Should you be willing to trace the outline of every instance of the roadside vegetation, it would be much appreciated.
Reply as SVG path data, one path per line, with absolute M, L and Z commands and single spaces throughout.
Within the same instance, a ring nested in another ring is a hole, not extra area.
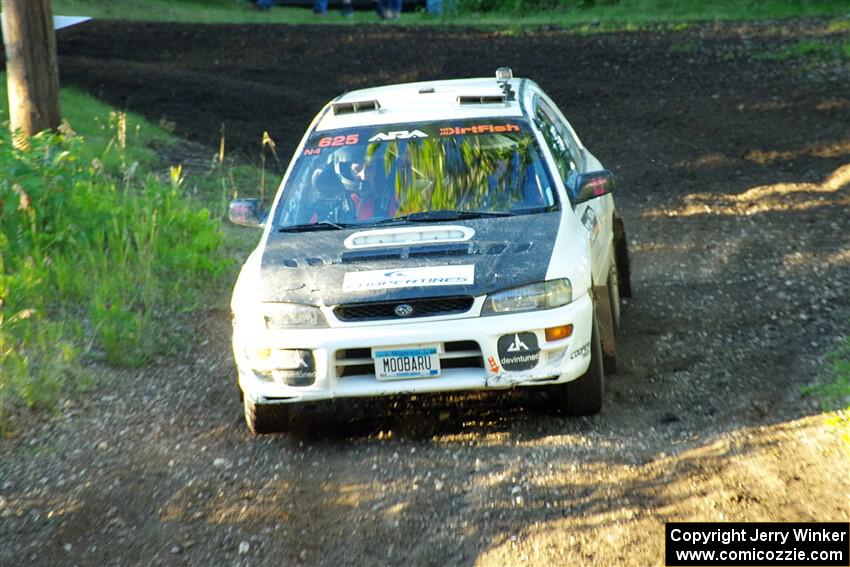
M 804 393 L 814 396 L 818 399 L 822 410 L 827 412 L 826 419 L 828 424 L 838 428 L 844 442 L 850 449 L 850 337 L 845 337 L 844 341 L 835 351 L 828 353 L 829 368 L 820 382 L 802 389 Z
M 782 48 L 770 51 L 756 51 L 751 54 L 755 58 L 779 61 L 801 60 L 815 64 L 833 62 L 850 61 L 850 23 L 850 19 L 834 19 L 826 28 L 827 36 L 819 38 L 813 38 L 788 44 Z
M 812 388 L 812 392 L 820 398 L 824 410 L 841 409 L 850 409 L 850 337 L 845 337 L 843 344 L 835 351 L 829 355 L 832 379 Z
M 421 7 L 405 13 L 403 18 L 384 23 L 399 25 L 447 25 L 522 26 L 557 25 L 565 27 L 590 27 L 605 29 L 635 29 L 652 24 L 663 23 L 733 20 L 756 20 L 819 16 L 834 17 L 850 17 L 850 10 L 845 0 L 586 0 L 442 0 L 446 9 L 442 15 L 428 14 Z M 147 0 L 143 2 L 116 2 L 112 0 L 52 0 L 55 14 L 89 16 L 100 19 L 115 19 L 209 23 L 283 23 L 292 24 L 341 23 L 358 24 L 379 22 L 371 10 L 357 11 L 352 18 L 344 18 L 337 9 L 318 17 L 307 7 L 276 7 L 267 12 L 254 11 L 251 0 Z
M 217 287 L 230 266 L 223 240 L 221 219 L 223 195 L 211 195 L 208 188 L 190 187 L 181 165 L 166 168 L 151 147 L 169 145 L 174 141 L 167 132 L 133 116 L 116 111 L 81 93 L 62 91 L 62 107 L 66 120 L 59 134 L 42 133 L 33 138 L 28 150 L 15 149 L 6 126 L 0 133 L 0 409 L 0 436 L 14 430 L 15 419 L 27 407 L 43 411 L 53 409 L 59 396 L 87 384 L 85 363 L 97 361 L 130 366 L 143 364 L 178 347 L 181 324 Z M 0 122 L 8 121 L 5 91 L 0 93 Z
M 850 60 L 850 40 L 839 43 L 831 43 L 823 41 L 810 40 L 797 43 L 772 52 L 760 52 L 755 54 L 756 57 L 781 61 L 785 61 L 795 59 L 805 59 L 811 61 L 819 62 L 845 60 Z
M 70 89 L 62 92 L 62 108 L 67 123 L 61 134 L 37 136 L 28 151 L 14 150 L 8 132 L 0 135 L 0 379 L 0 433 L 11 431 L 13 419 L 24 408 L 52 409 L 61 393 L 86 384 L 85 363 L 98 360 L 120 365 L 140 365 L 179 348 L 181 321 L 213 293 L 223 306 L 234 264 L 229 259 L 257 235 L 221 225 L 226 199 L 259 182 L 261 197 L 275 176 L 249 166 L 225 166 L 211 158 L 208 171 L 187 173 L 181 166 L 167 167 L 159 150 L 176 144 L 168 124 L 155 126 Z M 850 8 L 844 0 L 579 0 L 444 0 L 444 15 L 425 14 L 420 8 L 393 22 L 402 24 L 499 26 L 505 33 L 541 25 L 558 25 L 580 31 L 640 28 L 661 23 L 682 26 L 697 21 L 778 19 L 811 16 L 831 17 L 828 32 L 835 36 L 850 31 Z M 213 23 L 377 23 L 372 11 L 360 11 L 349 20 L 333 10 L 322 18 L 306 8 L 275 8 L 268 12 L 253 10 L 250 0 L 148 0 L 144 2 L 116 2 L 112 0 L 53 0 L 54 13 L 108 19 Z M 850 377 L 850 341 L 830 357 L 832 378 L 806 391 L 820 399 L 825 410 L 837 410 L 837 424 L 848 426 Z M 850 43 L 813 38 L 758 57 L 777 59 L 833 60 L 850 58 Z M 5 79 L 0 75 L 0 121 L 5 120 Z

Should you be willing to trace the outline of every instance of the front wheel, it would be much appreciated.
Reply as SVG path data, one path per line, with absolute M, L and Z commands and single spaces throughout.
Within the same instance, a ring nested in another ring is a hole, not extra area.
M 592 329 L 590 345 L 591 359 L 590 364 L 585 374 L 571 382 L 549 386 L 552 399 L 556 408 L 569 415 L 576 416 L 597 414 L 601 411 L 604 388 L 604 374 L 601 343 L 595 313 L 592 322 Z
M 256 403 L 243 394 L 243 408 L 245 421 L 248 428 L 254 435 L 279 432 L 285 430 L 289 424 L 290 406 L 281 404 L 266 404 Z

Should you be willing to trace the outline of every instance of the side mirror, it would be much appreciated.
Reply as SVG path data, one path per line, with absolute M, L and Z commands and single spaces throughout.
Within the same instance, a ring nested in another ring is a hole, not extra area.
M 259 227 L 263 226 L 265 218 L 261 210 L 261 204 L 260 199 L 254 198 L 244 198 L 230 201 L 228 209 L 228 217 L 231 222 L 238 225 L 252 227 Z
M 593 172 L 579 174 L 574 181 L 576 200 L 576 205 L 610 193 L 613 191 L 615 183 L 613 173 L 608 170 L 600 170 Z

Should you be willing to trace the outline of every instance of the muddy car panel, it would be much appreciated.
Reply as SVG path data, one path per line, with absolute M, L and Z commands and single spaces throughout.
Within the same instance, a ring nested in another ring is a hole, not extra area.
M 283 179 L 259 243 L 239 274 L 232 301 L 234 320 L 233 348 L 243 395 L 258 404 L 283 404 L 335 398 L 466 390 L 564 383 L 580 378 L 589 367 L 594 282 L 604 281 L 611 267 L 613 200 L 609 193 L 578 205 L 570 191 L 574 174 L 603 167 L 582 144 L 560 112 L 550 114 L 578 159 L 557 164 L 559 148 L 534 115 L 541 103 L 558 109 L 533 82 L 517 78 L 497 85 L 494 80 L 474 79 L 382 87 L 350 93 L 330 102 L 313 121 Z M 372 207 L 370 219 L 360 217 L 366 177 L 356 160 L 373 163 L 372 184 L 393 189 Z M 547 341 L 546 329 L 569 326 L 569 336 Z M 268 310 L 283 309 L 280 319 Z

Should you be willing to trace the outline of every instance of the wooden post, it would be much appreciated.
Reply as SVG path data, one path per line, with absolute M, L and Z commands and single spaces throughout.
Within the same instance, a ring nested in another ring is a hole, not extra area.
M 59 83 L 55 36 L 51 6 L 51 0 L 2 0 L 2 29 L 5 47 L 10 119 L 10 128 L 15 134 L 15 146 L 26 147 L 30 136 L 45 129 L 57 130 L 61 120 L 58 95 Z

